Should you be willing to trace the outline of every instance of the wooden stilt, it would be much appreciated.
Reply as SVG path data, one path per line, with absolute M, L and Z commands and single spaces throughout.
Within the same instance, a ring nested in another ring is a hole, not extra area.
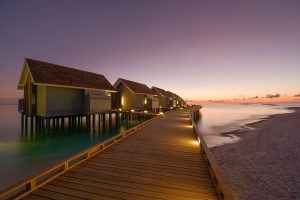
M 25 131 L 24 130 L 24 115 L 25 114 L 21 113 L 21 132 Z
M 46 121 L 46 129 L 49 130 L 50 130 L 50 120 L 47 116 Z
M 26 114 L 25 119 L 25 131 L 27 134 L 28 130 L 28 116 Z
M 101 126 L 101 114 L 99 112 L 98 117 L 98 126 L 100 132 Z
M 87 115 L 86 118 L 86 127 L 89 132 L 90 130 L 90 115 Z
M 119 127 L 119 117 L 120 115 L 117 111 L 115 114 L 115 121 L 116 127 Z
M 65 117 L 62 117 L 61 122 L 61 128 L 64 129 L 65 127 Z
M 94 113 L 92 116 L 92 125 L 94 131 L 95 129 L 95 119 L 96 117 Z
M 109 128 L 113 127 L 112 126 L 112 113 L 109 113 Z
M 59 129 L 60 127 L 60 120 L 59 119 L 61 118 L 57 117 L 56 120 L 56 128 Z
M 31 116 L 30 119 L 30 129 L 31 133 L 33 133 L 34 127 L 34 116 Z

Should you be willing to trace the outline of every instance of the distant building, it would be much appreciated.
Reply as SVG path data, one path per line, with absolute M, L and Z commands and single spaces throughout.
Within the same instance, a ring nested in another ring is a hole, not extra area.
M 93 112 L 99 112 L 111 109 L 111 94 L 116 92 L 114 88 L 103 75 L 97 74 L 76 69 L 34 60 L 26 58 L 24 64 L 22 72 L 19 80 L 18 89 L 20 90 L 24 90 L 24 114 L 29 115 L 34 115 L 46 117 L 55 116 L 59 116 L 78 115 Z
M 147 85 L 140 83 L 120 78 L 115 82 L 114 87 L 118 92 L 117 94 L 114 98 L 115 103 L 114 107 L 123 109 L 128 110 L 135 110 L 139 111 L 148 110 L 154 110 L 159 108 L 159 101 L 158 97 Z
M 174 94 L 172 92 L 168 91 L 167 92 L 170 98 L 169 99 L 169 103 L 168 103 L 171 109 L 178 107 L 177 106 L 177 99 L 175 95 L 174 97 Z
M 185 104 L 184 100 L 181 97 L 174 93 L 169 91 L 166 92 L 169 94 L 170 98 L 169 99 L 169 106 L 170 104 L 172 108 L 181 107 L 183 107 Z
M 179 107 L 183 107 L 185 105 L 185 101 L 178 95 L 174 93 L 172 94 L 175 96 L 176 102 L 176 106 Z
M 159 101 L 159 107 L 163 109 L 171 109 L 169 108 L 173 107 L 173 103 L 171 99 L 173 98 L 173 94 L 171 94 L 163 89 L 156 87 L 152 87 L 152 90 L 158 95 Z

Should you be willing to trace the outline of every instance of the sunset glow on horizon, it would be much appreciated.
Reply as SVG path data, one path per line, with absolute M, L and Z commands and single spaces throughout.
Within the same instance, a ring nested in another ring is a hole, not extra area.
M 134 81 L 144 83 L 150 87 L 156 86 L 176 93 L 186 100 L 193 102 L 205 102 L 210 103 L 223 102 L 234 103 L 255 102 L 259 103 L 278 102 L 300 102 L 300 22 L 300 1 L 292 0 L 282 1 L 278 0 L 218 1 L 178 1 L 140 1 L 136 0 L 120 1 L 113 0 L 109 1 L 69 1 L 43 1 L 33 0 L 23 1 L 13 0 L 0 2 L 0 24 L 1 28 L 0 43 L 1 72 L 0 77 L 0 98 L 19 98 L 23 95 L 16 88 L 25 57 L 102 74 L 113 84 L 120 77 Z

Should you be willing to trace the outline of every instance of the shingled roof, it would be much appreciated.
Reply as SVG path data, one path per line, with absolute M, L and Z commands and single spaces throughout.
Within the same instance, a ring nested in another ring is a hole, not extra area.
M 170 98 L 172 98 L 177 99 L 177 97 L 173 92 L 167 91 L 165 91 L 169 94 Z
M 79 88 L 96 89 L 100 90 L 104 90 L 115 91 L 114 87 L 110 84 L 108 80 L 102 75 L 73 68 L 62 66 L 26 58 L 25 61 L 27 63 L 33 79 L 34 83 L 39 84 L 43 84 L 61 86 L 65 86 Z
M 180 96 L 175 93 L 172 94 L 179 100 L 183 100 Z
M 165 97 L 170 98 L 172 98 L 174 96 L 172 95 L 163 89 L 157 87 L 153 87 L 151 88 Z
M 124 84 L 131 90 L 135 93 L 148 94 L 156 95 L 147 85 L 140 83 L 124 79 L 120 78 L 119 78 L 115 84 L 114 86 L 117 87 L 121 81 Z

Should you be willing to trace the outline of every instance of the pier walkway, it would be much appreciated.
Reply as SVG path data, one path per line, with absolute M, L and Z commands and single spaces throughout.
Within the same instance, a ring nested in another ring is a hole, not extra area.
M 76 166 L 23 198 L 24 199 L 37 199 L 41 200 L 52 199 L 76 200 L 83 199 L 170 199 L 174 200 L 197 199 L 218 199 L 217 193 L 203 156 L 200 152 L 199 146 L 193 136 L 192 129 L 188 119 L 189 109 L 181 110 L 171 111 L 155 120 L 133 135 L 82 163 Z

